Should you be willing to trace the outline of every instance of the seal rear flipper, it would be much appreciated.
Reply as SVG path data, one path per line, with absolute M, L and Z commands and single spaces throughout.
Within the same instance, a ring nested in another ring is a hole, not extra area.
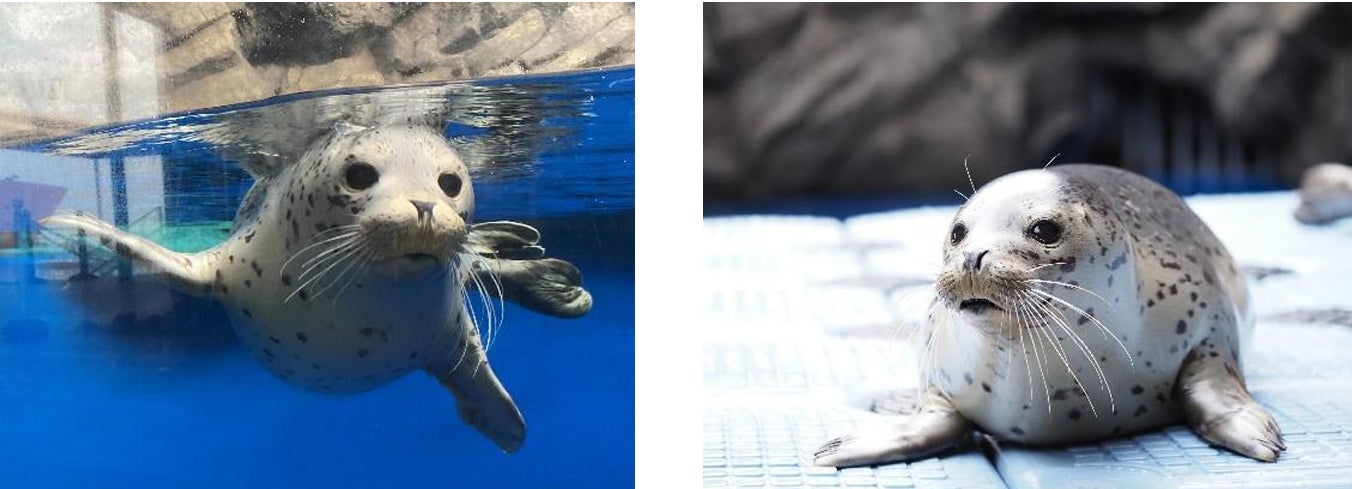
M 1250 396 L 1231 353 L 1211 342 L 1204 342 L 1192 350 L 1180 369 L 1174 394 L 1181 402 L 1186 420 L 1196 434 L 1210 443 L 1261 461 L 1274 462 L 1286 447 L 1279 427 L 1270 413 Z
M 962 438 L 971 434 L 973 425 L 959 413 L 949 400 L 931 388 L 912 417 L 900 423 L 881 428 L 867 429 L 829 441 L 814 454 L 814 463 L 819 466 L 852 467 L 914 460 L 942 452 L 956 445 Z
M 210 293 L 212 277 L 209 264 L 198 255 L 177 253 L 147 239 L 126 232 L 86 214 L 81 211 L 61 211 L 42 220 L 41 224 L 49 229 L 71 232 L 83 232 L 95 241 L 119 255 L 131 259 L 166 275 L 172 285 L 186 292 L 197 294 Z M 74 240 L 64 240 L 60 244 L 75 253 L 79 253 Z
M 468 319 L 468 314 L 462 311 L 461 315 L 466 341 L 461 342 L 459 351 L 448 352 L 450 364 L 426 368 L 427 372 L 438 379 L 440 383 L 449 389 L 456 399 L 458 413 L 461 419 L 491 440 L 506 453 L 513 453 L 519 449 L 525 438 L 525 424 L 521 414 L 511 397 L 502 386 L 489 364 L 475 327 Z
M 481 291 L 517 303 L 530 310 L 552 316 L 564 318 L 575 318 L 586 314 L 592 308 L 592 298 L 589 292 L 582 287 L 582 277 L 580 271 L 569 262 L 551 258 L 535 260 L 486 259 L 470 267 L 475 283 L 482 284 Z

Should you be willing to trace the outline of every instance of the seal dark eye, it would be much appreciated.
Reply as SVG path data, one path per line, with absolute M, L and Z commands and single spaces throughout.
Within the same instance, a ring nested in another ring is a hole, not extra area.
M 965 238 L 967 231 L 965 225 L 961 223 L 957 223 L 953 228 L 950 236 L 951 244 L 955 245 L 961 242 Z
M 344 171 L 344 179 L 347 186 L 355 190 L 363 190 L 371 187 L 378 181 L 379 175 L 376 169 L 370 165 L 365 163 L 355 163 L 348 166 Z
M 1054 222 L 1047 220 L 1039 220 L 1032 225 L 1027 231 L 1028 235 L 1038 242 L 1049 245 L 1058 242 L 1062 236 L 1062 230 L 1060 226 Z
M 450 197 L 456 197 L 461 191 L 463 183 L 461 178 L 457 175 L 453 173 L 444 173 L 438 179 L 438 184 L 445 194 Z

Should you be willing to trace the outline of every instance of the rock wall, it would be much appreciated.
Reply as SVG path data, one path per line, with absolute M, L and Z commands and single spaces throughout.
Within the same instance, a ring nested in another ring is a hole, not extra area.
M 63 28 L 70 32 L 33 32 L 26 41 L 44 50 L 49 65 L 54 58 L 61 68 L 42 76 L 15 77 L 7 91 L 27 94 L 0 100 L 0 144 L 54 135 L 84 126 L 153 115 L 108 109 L 105 97 L 51 106 L 33 99 L 80 99 L 79 95 L 117 90 L 105 71 L 137 69 L 135 84 L 150 86 L 157 94 L 153 112 L 164 113 L 243 102 L 284 94 L 331 88 L 467 79 L 632 64 L 634 60 L 634 6 L 630 3 L 118 3 L 70 7 L 64 10 L 0 11 L 0 18 L 23 28 L 57 15 L 96 17 L 89 27 Z M 151 31 L 154 51 L 147 56 L 122 54 L 121 68 L 104 64 L 110 44 L 128 45 L 129 31 Z M 19 73 L 44 60 L 7 61 L 4 49 L 17 49 L 25 39 L 7 40 L 0 31 L 0 65 Z M 111 38 L 98 30 L 114 32 Z
M 974 169 L 987 179 L 1012 170 L 1039 165 L 1054 153 L 1065 152 L 1062 158 L 1112 159 L 1133 151 L 1121 128 L 1156 90 L 1189 95 L 1155 110 L 1162 121 L 1157 144 L 1214 133 L 1247 153 L 1274 160 L 1283 183 L 1294 184 L 1302 167 L 1352 156 L 1352 42 L 1352 8 L 1342 4 L 706 4 L 704 40 L 705 197 L 714 200 L 796 195 L 942 191 L 968 186 L 961 161 L 971 153 Z M 1191 123 L 1170 119 L 1174 113 L 1199 113 Z

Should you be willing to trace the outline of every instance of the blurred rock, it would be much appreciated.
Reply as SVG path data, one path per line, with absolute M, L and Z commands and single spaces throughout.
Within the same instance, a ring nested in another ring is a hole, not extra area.
M 1174 157 L 1181 150 L 1191 158 L 1184 166 L 1216 155 L 1201 155 L 1207 137 L 1238 141 L 1245 151 L 1275 158 L 1283 182 L 1291 183 L 1309 163 L 1352 157 L 1352 93 L 1352 32 L 1341 27 L 1352 21 L 1352 7 L 1342 4 L 705 4 L 705 110 L 722 114 L 716 134 L 706 133 L 706 198 L 714 200 L 809 194 L 929 193 L 967 185 L 961 162 L 969 153 L 977 182 L 1019 169 L 1040 166 L 1049 156 L 1063 152 L 1116 164 L 1139 154 Z M 1150 136 L 1148 149 L 1127 146 L 1144 144 L 1126 133 Z
M 1324 163 L 1309 168 L 1302 178 L 1299 190 L 1301 201 L 1293 216 L 1301 222 L 1308 224 L 1323 224 L 1352 215 L 1352 167 L 1337 163 Z

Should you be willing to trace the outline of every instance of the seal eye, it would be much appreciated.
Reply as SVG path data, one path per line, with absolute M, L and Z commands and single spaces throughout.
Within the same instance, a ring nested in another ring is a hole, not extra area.
M 363 190 L 371 187 L 378 181 L 379 175 L 376 169 L 370 165 L 365 163 L 355 163 L 348 166 L 344 171 L 344 179 L 347 186 L 355 190 Z
M 1047 220 L 1039 220 L 1032 225 L 1028 230 L 1028 235 L 1038 242 L 1049 245 L 1058 242 L 1062 236 L 1062 230 L 1060 226 L 1054 222 Z
M 457 175 L 453 173 L 443 173 L 438 179 L 438 183 L 440 187 L 447 196 L 454 198 L 460 193 L 463 184 L 461 178 Z
M 962 241 L 965 237 L 967 232 L 965 225 L 961 223 L 956 223 L 951 232 L 950 239 L 952 245 L 956 245 Z

